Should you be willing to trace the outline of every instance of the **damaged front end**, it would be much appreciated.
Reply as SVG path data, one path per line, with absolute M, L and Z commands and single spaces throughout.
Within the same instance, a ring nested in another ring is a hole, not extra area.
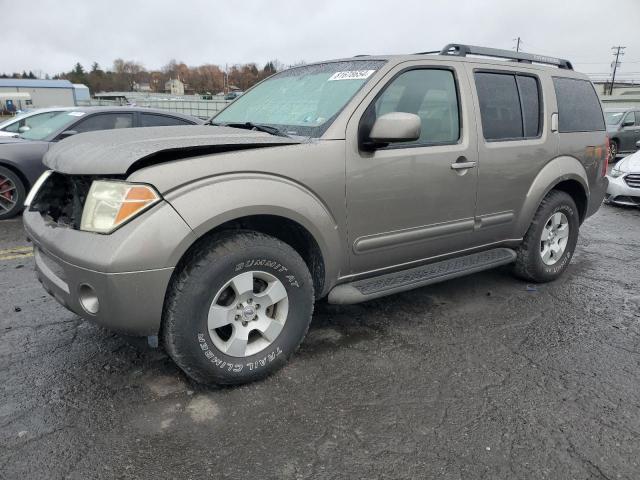
M 39 212 L 45 220 L 61 227 L 65 227 L 77 230 L 80 228 L 83 211 L 87 197 L 93 181 L 106 178 L 105 176 L 93 175 L 73 175 L 56 172 L 50 172 L 27 206 L 28 211 Z M 124 179 L 124 175 L 110 175 L 108 179 Z

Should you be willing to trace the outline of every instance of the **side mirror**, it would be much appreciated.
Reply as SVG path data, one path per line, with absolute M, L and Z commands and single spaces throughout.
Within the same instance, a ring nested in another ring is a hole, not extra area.
M 622 126 L 623 128 L 625 127 L 634 126 L 635 122 L 632 120 L 627 120 L 623 122 Z
M 66 130 L 59 134 L 58 139 L 59 140 L 61 140 L 74 135 L 78 134 L 78 132 L 74 130 Z
M 420 117 L 414 114 L 402 112 L 392 112 L 380 116 L 375 122 L 369 135 L 369 139 L 378 146 L 385 146 L 390 143 L 415 141 L 419 139 L 421 131 L 421 121 Z
M 19 127 L 18 132 L 20 133 L 24 133 L 30 130 L 30 127 L 26 125 Z

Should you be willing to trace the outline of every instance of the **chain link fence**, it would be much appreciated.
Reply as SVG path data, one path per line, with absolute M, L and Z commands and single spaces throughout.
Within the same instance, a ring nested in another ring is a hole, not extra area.
M 107 94 L 100 94 L 88 101 L 82 102 L 78 102 L 80 106 L 134 106 L 152 108 L 185 114 L 204 119 L 210 118 L 224 108 L 230 101 L 224 100 L 223 96 L 219 95 L 212 96 L 212 100 L 206 100 L 194 95 L 182 96 L 178 97 L 164 94 L 160 94 L 146 95 L 135 92 L 110 92 Z

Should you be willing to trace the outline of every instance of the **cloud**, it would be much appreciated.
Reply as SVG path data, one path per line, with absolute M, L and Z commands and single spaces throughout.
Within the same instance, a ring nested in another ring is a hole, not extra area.
M 302 60 L 311 61 L 362 54 L 405 53 L 437 49 L 450 42 L 461 42 L 512 49 L 514 37 L 521 36 L 524 50 L 568 58 L 574 61 L 580 70 L 590 72 L 609 72 L 612 45 L 627 45 L 625 60 L 640 60 L 640 37 L 637 33 L 640 5 L 637 0 L 621 0 L 616 3 L 615 27 L 604 20 L 605 11 L 601 1 L 510 0 L 441 2 L 422 0 L 379 0 L 361 1 L 339 0 L 245 0 L 241 2 L 217 2 L 209 0 L 155 1 L 111 0 L 107 2 L 80 0 L 42 0 L 30 3 L 26 16 L 24 2 L 0 0 L 0 9 L 3 13 L 3 51 L 0 72 L 31 70 L 51 74 L 70 70 L 77 61 L 88 67 L 95 61 L 108 68 L 117 57 L 139 61 L 148 69 L 161 67 L 173 58 L 195 65 L 209 63 L 222 65 L 255 61 L 260 64 L 276 57 L 286 65 Z M 640 71 L 639 67 L 624 66 L 622 72 Z

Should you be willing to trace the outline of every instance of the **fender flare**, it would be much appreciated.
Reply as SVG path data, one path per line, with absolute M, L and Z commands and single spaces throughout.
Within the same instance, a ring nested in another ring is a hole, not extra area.
M 308 188 L 288 178 L 268 174 L 250 173 L 225 174 L 200 180 L 165 194 L 165 200 L 168 201 L 193 231 L 193 238 L 198 239 L 222 224 L 245 217 L 257 215 L 269 215 L 282 217 L 297 223 L 306 229 L 317 243 L 325 264 L 325 287 L 333 285 L 345 263 L 345 250 L 343 237 L 336 219 L 327 206 Z M 181 257 L 192 244 L 188 244 L 181 252 L 174 252 Z
M 546 195 L 560 183 L 569 180 L 577 182 L 582 188 L 588 200 L 590 192 L 588 179 L 586 171 L 581 162 L 574 157 L 568 156 L 559 156 L 549 162 L 540 170 L 530 186 L 525 198 L 525 201 L 519 216 L 520 219 L 516 227 L 516 232 L 521 238 L 525 235 L 539 206 Z

